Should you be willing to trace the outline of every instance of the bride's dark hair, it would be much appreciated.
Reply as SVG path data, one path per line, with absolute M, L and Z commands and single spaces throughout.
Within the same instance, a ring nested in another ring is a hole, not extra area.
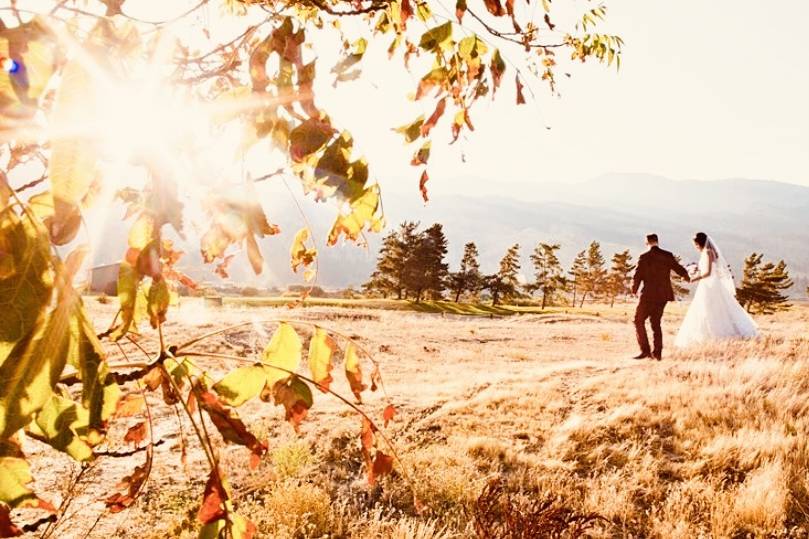
M 696 244 L 703 248 L 706 246 L 708 237 L 706 233 L 702 232 L 697 232 L 693 239 L 693 240 Z

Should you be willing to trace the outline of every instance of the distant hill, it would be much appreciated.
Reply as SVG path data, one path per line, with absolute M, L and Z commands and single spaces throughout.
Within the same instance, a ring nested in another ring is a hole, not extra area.
M 738 272 L 745 256 L 753 251 L 764 252 L 767 258 L 786 259 L 793 275 L 803 282 L 809 275 L 809 187 L 764 180 L 733 179 L 713 181 L 682 181 L 641 174 L 609 174 L 578 184 L 502 184 L 502 195 L 476 196 L 436 194 L 426 207 L 414 189 L 406 194 L 388 193 L 384 200 L 387 220 L 392 227 L 406 219 L 427 223 L 442 222 L 450 243 L 449 261 L 453 267 L 458 263 L 465 241 L 477 242 L 483 271 L 492 271 L 508 246 L 516 242 L 522 244 L 526 277 L 530 277 L 529 254 L 538 241 L 560 242 L 562 262 L 566 264 L 593 239 L 601 243 L 607 257 L 617 251 L 629 248 L 637 256 L 643 249 L 643 235 L 651 230 L 660 234 L 662 245 L 689 261 L 697 259 L 690 239 L 696 231 L 705 231 L 715 239 Z M 267 195 L 266 206 L 270 220 L 280 225 L 283 233 L 261 243 L 267 260 L 267 273 L 256 278 L 245 264 L 233 264 L 232 280 L 268 286 L 280 286 L 301 281 L 288 268 L 288 247 L 302 220 L 286 188 L 275 187 Z M 381 235 L 369 235 L 369 249 L 347 246 L 321 249 L 319 284 L 327 288 L 362 284 L 373 269 Z M 336 209 L 297 196 L 322 245 Z M 119 223 L 109 222 L 103 248 L 96 252 L 96 263 L 108 262 L 123 250 Z M 216 280 L 200 263 L 197 238 L 189 238 L 184 265 L 199 278 Z

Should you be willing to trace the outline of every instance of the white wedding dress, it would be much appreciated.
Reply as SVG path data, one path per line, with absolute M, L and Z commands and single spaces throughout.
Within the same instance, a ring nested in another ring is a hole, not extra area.
M 714 243 L 709 239 L 702 251 L 698 267 L 701 275 L 705 275 L 708 271 L 710 264 L 709 256 L 713 253 L 714 260 L 710 276 L 699 280 L 696 291 L 675 340 L 675 346 L 681 348 L 721 340 L 755 338 L 759 334 L 757 326 L 751 317 L 738 302 L 735 296 L 736 291 L 732 274 L 726 261 Z

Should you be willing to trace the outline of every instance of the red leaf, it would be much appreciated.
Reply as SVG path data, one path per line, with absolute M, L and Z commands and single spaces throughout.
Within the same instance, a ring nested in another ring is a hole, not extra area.
M 124 442 L 130 442 L 134 445 L 138 445 L 142 441 L 144 440 L 147 434 L 147 426 L 146 422 L 140 422 L 128 430 L 124 438 Z
M 255 454 L 260 456 L 266 452 L 267 447 L 248 431 L 242 420 L 231 410 L 225 407 L 212 392 L 195 388 L 199 406 L 206 411 L 225 441 L 245 446 Z
M 499 0 L 484 0 L 487 10 L 493 15 L 497 16 L 501 16 L 505 14 L 505 12 Z
M 151 466 L 151 457 L 147 457 L 147 462 L 141 466 L 136 466 L 131 475 L 125 477 L 116 487 L 118 489 L 125 489 L 125 492 L 117 492 L 105 499 L 105 503 L 112 513 L 121 512 L 133 504 L 140 490 L 148 477 Z
M 550 19 L 548 14 L 546 13 L 544 16 L 544 21 L 550 30 L 553 31 L 555 27 L 555 24 L 552 23 Z
M 224 502 L 229 498 L 216 471 L 212 470 L 204 490 L 203 501 L 198 512 L 198 520 L 204 524 L 208 524 L 226 516 L 224 506 Z
M 401 20 L 402 30 L 406 30 L 407 20 L 412 17 L 413 13 L 413 9 L 410 0 L 401 0 Z
M 377 451 L 372 467 L 371 472 L 369 475 L 369 483 L 373 485 L 377 477 L 392 473 L 393 461 L 394 461 L 393 457 L 385 454 L 380 451 Z
M 313 403 L 311 391 L 306 383 L 296 376 L 293 376 L 287 379 L 277 382 L 273 389 L 273 397 L 276 405 L 283 405 L 285 409 L 285 417 L 292 425 L 296 432 L 298 432 L 300 424 L 306 416 Z
M 464 15 L 467 9 L 467 5 L 466 0 L 456 0 L 456 17 L 459 23 L 461 23 Z
M 383 413 L 384 426 L 387 427 L 389 423 L 394 417 L 396 413 L 396 410 L 394 406 L 389 404 L 384 410 Z
M 437 104 L 435 110 L 425 123 L 422 124 L 421 129 L 421 136 L 424 137 L 428 136 L 430 132 L 444 113 L 446 106 L 446 98 L 442 98 Z
M 365 460 L 369 467 L 371 466 L 371 458 L 370 453 L 374 446 L 374 431 L 375 429 L 373 425 L 367 418 L 363 417 L 362 420 L 362 427 L 360 435 L 361 451 Z
M 426 204 L 429 200 L 428 193 L 427 189 L 426 184 L 429 179 L 429 176 L 426 169 L 422 172 L 419 183 L 419 189 L 421 193 L 423 199 Z
M 523 85 L 518 74 L 516 80 L 516 101 L 518 105 L 526 103 L 523 93 Z
M 10 507 L 4 504 L 0 504 L 0 537 L 16 537 L 22 535 L 22 530 L 12 523 L 10 515 L 11 510 Z

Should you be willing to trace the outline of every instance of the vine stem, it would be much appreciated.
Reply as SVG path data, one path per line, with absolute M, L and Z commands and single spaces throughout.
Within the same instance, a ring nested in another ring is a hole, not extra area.
M 400 465 L 401 470 L 416 500 L 416 493 L 415 484 L 410 473 L 395 447 L 387 435 L 365 411 L 356 404 L 334 391 L 319 384 L 312 379 L 296 372 L 267 362 L 225 354 L 202 352 L 187 350 L 188 351 L 175 352 L 174 357 L 204 357 L 234 361 L 242 363 L 251 364 L 259 363 L 263 366 L 272 368 L 297 377 L 311 384 L 325 392 L 337 398 L 366 420 L 368 421 L 374 431 L 378 433 L 393 456 Z
M 273 318 L 256 321 L 244 322 L 236 324 L 198 336 L 176 347 L 174 352 L 175 356 L 189 347 L 211 337 L 229 332 L 230 331 L 255 324 L 290 323 L 288 324 L 310 327 L 322 327 L 332 333 L 344 339 L 356 347 L 375 367 L 383 394 L 388 398 L 384 382 L 379 371 L 379 364 L 373 357 L 367 348 L 348 335 L 340 331 L 318 325 L 310 321 L 295 319 Z

